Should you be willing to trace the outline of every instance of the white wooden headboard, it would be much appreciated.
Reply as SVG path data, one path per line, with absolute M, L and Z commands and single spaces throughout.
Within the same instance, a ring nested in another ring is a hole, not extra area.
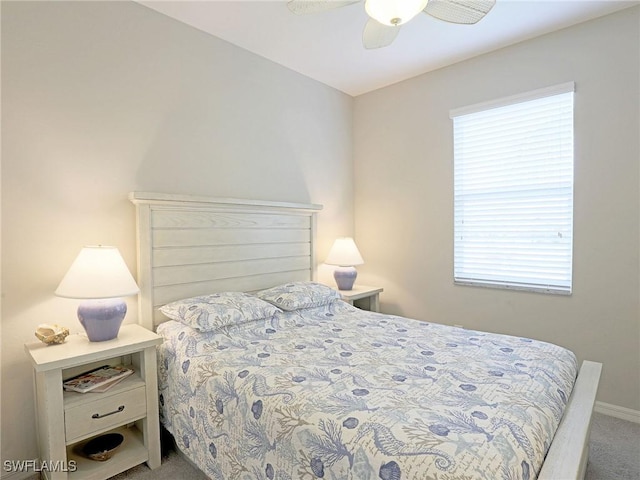
M 316 213 L 322 209 L 321 205 L 246 200 L 144 192 L 133 192 L 128 196 L 136 206 L 138 283 L 141 291 L 139 297 L 139 323 L 150 330 L 166 319 L 157 308 L 172 301 L 193 296 L 222 291 L 255 291 L 291 281 L 315 280 L 316 264 L 315 253 Z

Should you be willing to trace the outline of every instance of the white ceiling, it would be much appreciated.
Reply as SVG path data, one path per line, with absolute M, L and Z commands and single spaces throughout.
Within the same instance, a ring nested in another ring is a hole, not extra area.
M 481 54 L 540 35 L 636 5 L 639 1 L 597 0 L 499 0 L 487 16 L 476 25 L 456 25 L 440 21 L 425 14 L 420 14 L 404 26 L 392 46 L 375 50 L 364 50 L 361 41 L 362 30 L 368 18 L 364 10 L 364 0 L 357 4 L 311 15 L 294 15 L 288 9 L 285 1 L 263 0 L 154 1 L 138 0 L 141 4 L 273 61 L 353 96 L 361 94 Z

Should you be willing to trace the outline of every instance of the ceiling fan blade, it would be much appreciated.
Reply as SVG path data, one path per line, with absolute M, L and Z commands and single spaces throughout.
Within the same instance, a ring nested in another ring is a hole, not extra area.
M 334 9 L 341 7 L 350 5 L 355 3 L 359 3 L 360 0 L 290 0 L 287 4 L 290 11 L 296 14 L 310 14 L 317 13 Z
M 366 49 L 375 49 L 385 47 L 391 44 L 397 36 L 401 26 L 390 26 L 384 25 L 371 18 L 370 18 L 365 26 L 362 37 L 363 45 Z
M 447 22 L 461 24 L 475 24 L 480 20 L 491 10 L 495 3 L 495 0 L 429 0 L 426 7 L 423 11 L 428 14 L 436 18 Z

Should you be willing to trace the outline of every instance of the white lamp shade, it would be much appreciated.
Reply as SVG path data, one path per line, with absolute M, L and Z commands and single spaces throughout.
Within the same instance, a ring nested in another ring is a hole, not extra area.
M 343 266 L 352 266 L 364 264 L 364 261 L 352 237 L 344 237 L 336 239 L 325 261 L 325 264 Z
M 365 0 L 365 9 L 368 15 L 383 25 L 394 26 L 401 25 L 407 22 L 413 18 L 425 8 L 427 4 L 427 0 Z
M 79 299 L 98 299 L 122 297 L 137 294 L 139 289 L 117 248 L 109 246 L 86 246 L 81 251 L 62 280 L 55 292 L 56 296 Z

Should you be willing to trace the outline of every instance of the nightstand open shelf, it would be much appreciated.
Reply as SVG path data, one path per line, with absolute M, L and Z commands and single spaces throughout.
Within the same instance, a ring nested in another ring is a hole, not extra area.
M 161 337 L 137 324 L 122 326 L 117 339 L 101 342 L 91 342 L 83 335 L 70 335 L 64 344 L 47 346 L 41 343 L 26 344 L 25 349 L 33 364 L 40 459 L 60 468 L 42 472 L 44 478 L 51 480 L 104 480 L 144 462 L 152 469 L 160 465 L 159 421 L 157 399 L 156 346 L 162 342 Z M 105 364 L 114 365 L 121 363 L 135 369 L 133 374 L 103 393 L 85 393 L 67 392 L 63 390 L 63 380 Z M 125 438 L 113 457 L 103 462 L 87 459 L 81 449 L 89 439 L 108 432 L 121 432 Z
M 354 285 L 352 290 L 339 290 L 342 299 L 348 303 L 362 309 L 375 312 L 379 312 L 379 295 L 383 290 L 384 288 L 361 285 Z
M 148 452 L 144 442 L 143 434 L 136 426 L 122 427 L 108 431 L 121 433 L 124 437 L 123 443 L 112 458 L 103 462 L 94 461 L 85 457 L 82 453 L 82 448 L 88 441 L 81 441 L 67 447 L 67 460 L 76 462 L 76 470 L 69 473 L 68 478 L 74 480 L 96 480 L 108 478 L 131 468 L 148 460 Z
M 87 401 L 87 399 L 94 399 L 98 396 L 101 398 L 105 398 L 140 387 L 145 385 L 145 381 L 137 371 L 130 375 L 130 376 L 111 388 L 107 391 L 103 393 L 80 393 L 68 391 L 63 391 L 63 398 L 65 409 L 71 408 Z

